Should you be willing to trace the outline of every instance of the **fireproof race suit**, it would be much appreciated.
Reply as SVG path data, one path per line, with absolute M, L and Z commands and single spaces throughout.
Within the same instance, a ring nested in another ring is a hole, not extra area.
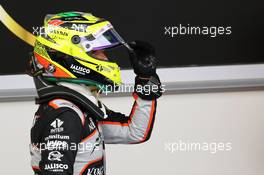
M 104 144 L 112 144 L 119 143 L 128 144 L 141 143 L 147 141 L 150 137 L 154 121 L 156 108 L 156 100 L 142 100 L 135 92 L 133 95 L 135 101 L 129 116 L 110 110 L 96 98 L 92 94 L 87 88 L 81 86 L 67 83 L 60 84 L 69 88 L 81 94 L 98 106 L 107 116 L 105 119 L 99 120 L 92 116 L 90 112 L 83 109 L 71 101 L 59 97 L 48 99 L 41 103 L 36 113 L 31 131 L 31 154 L 32 158 L 31 163 L 35 174 L 40 175 L 88 175 L 105 175 L 105 165 Z

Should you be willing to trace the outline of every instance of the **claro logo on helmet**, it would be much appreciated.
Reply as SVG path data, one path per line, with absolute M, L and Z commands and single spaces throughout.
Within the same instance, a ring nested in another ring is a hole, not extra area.
M 90 72 L 90 69 L 79 66 L 78 66 L 71 64 L 70 70 L 71 68 L 73 71 L 73 72 L 84 75 L 87 74 L 91 73 Z

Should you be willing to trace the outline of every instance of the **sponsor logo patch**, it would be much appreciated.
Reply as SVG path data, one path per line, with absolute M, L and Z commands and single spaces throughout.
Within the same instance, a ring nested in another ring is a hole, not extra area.
M 63 171 L 68 169 L 69 168 L 67 164 L 60 164 L 56 163 L 52 163 L 50 164 L 46 164 L 44 168 L 46 170 L 48 170 L 54 172 L 63 172 Z
M 65 141 L 51 140 L 53 141 L 48 141 L 47 144 L 47 148 L 48 150 L 59 149 L 66 149 L 68 146 L 67 142 Z
M 98 168 L 90 168 L 88 169 L 88 173 L 86 174 L 93 175 L 103 175 L 104 173 L 104 168 L 102 167 Z
M 69 140 L 71 138 L 69 136 L 65 135 L 56 134 L 54 135 L 50 135 L 46 137 L 45 136 L 45 141 L 55 139 Z
M 57 34 L 65 36 L 68 36 L 68 33 L 64 32 L 65 31 L 54 30 L 50 30 L 51 33 Z
M 90 69 L 75 65 L 71 64 L 71 65 L 70 69 L 74 70 L 72 71 L 78 73 L 79 74 L 86 75 L 84 74 L 89 74 L 90 73 Z
M 61 161 L 61 158 L 65 155 L 62 154 L 58 151 L 53 151 L 49 153 L 48 160 L 53 161 Z
M 64 128 L 60 126 L 62 126 L 64 122 L 63 121 L 59 119 L 55 119 L 50 125 L 54 128 L 50 130 L 50 133 L 54 134 L 52 133 L 58 133 L 63 131 L 64 129 Z

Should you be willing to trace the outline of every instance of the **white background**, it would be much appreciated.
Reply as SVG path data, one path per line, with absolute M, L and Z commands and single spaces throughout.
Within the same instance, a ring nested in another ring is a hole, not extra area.
M 107 174 L 110 175 L 158 175 L 165 174 L 174 175 L 178 174 L 183 175 L 264 175 L 264 143 L 263 139 L 264 133 L 264 91 L 249 91 L 247 92 L 207 93 L 199 94 L 165 95 L 159 100 L 156 121 L 152 137 L 149 142 L 138 145 L 106 145 L 107 157 Z M 27 175 L 32 173 L 30 166 L 30 157 L 28 148 L 29 142 L 29 136 L 33 115 L 37 107 L 32 100 L 25 102 L 5 102 L 0 103 L 0 126 L 1 130 L 0 135 L 1 140 L 0 159 L 0 174 L 12 175 L 19 174 Z M 213 155 L 207 151 L 179 152 L 172 154 L 165 150 L 165 142 L 178 142 L 180 139 L 184 141 L 195 142 L 232 142 L 232 151 L 220 151 Z M 132 98 L 126 97 L 118 98 L 104 98 L 103 101 L 113 109 L 128 113 L 132 104 Z

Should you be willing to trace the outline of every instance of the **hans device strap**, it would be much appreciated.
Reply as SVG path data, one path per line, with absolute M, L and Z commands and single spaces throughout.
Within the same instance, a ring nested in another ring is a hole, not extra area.
M 51 100 L 56 98 L 60 98 L 71 101 L 72 102 L 84 110 L 90 112 L 97 118 L 95 119 L 101 120 L 105 118 L 104 112 L 97 106 L 92 102 L 79 93 L 66 87 L 60 86 L 49 86 L 37 90 L 39 98 L 36 99 L 36 103 L 43 103 Z M 34 78 L 34 81 L 38 79 Z

